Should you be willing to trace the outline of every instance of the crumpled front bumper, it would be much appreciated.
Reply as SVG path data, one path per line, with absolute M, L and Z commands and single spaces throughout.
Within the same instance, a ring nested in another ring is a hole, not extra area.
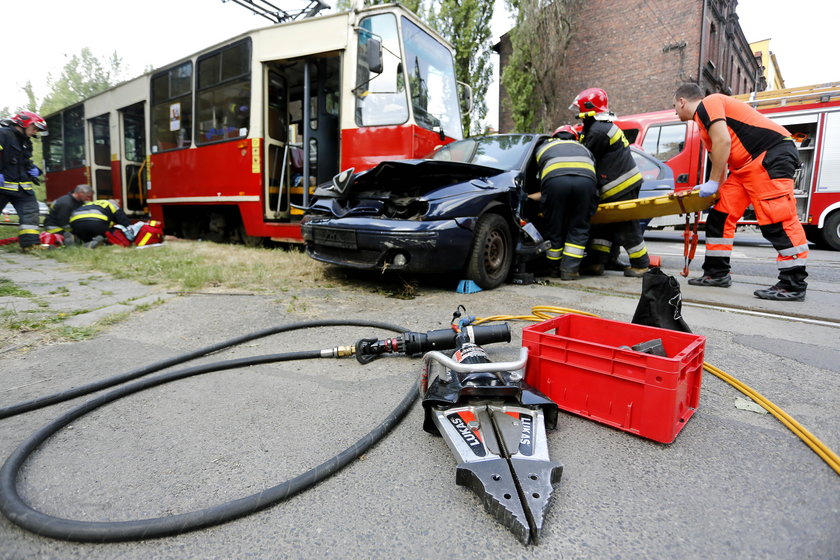
M 300 225 L 308 256 L 326 263 L 361 269 L 387 268 L 415 273 L 442 273 L 462 269 L 472 246 L 475 218 L 459 218 L 442 220 L 418 221 L 363 217 L 325 218 L 311 217 Z

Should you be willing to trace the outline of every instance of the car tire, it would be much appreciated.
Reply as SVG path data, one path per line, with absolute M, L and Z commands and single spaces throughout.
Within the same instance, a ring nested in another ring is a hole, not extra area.
M 472 245 L 467 264 L 467 277 L 483 289 L 493 289 L 502 284 L 507 278 L 511 269 L 513 258 L 513 248 L 510 228 L 506 220 L 500 215 L 491 213 L 483 216 L 478 220 Z
M 825 221 L 822 230 L 823 239 L 826 245 L 832 249 L 840 251 L 840 211 L 834 211 Z

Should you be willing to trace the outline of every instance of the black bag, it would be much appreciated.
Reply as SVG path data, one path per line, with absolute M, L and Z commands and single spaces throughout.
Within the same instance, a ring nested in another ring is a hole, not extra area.
M 692 332 L 682 317 L 681 307 L 682 309 L 681 293 L 678 281 L 672 276 L 668 276 L 657 267 L 653 267 L 642 276 L 642 293 L 631 323 L 690 333 Z

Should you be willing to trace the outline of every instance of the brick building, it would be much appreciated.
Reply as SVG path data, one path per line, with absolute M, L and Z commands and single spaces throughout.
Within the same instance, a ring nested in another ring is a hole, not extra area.
M 766 89 L 761 67 L 743 33 L 736 14 L 737 0 L 588 0 L 579 3 L 572 24 L 572 36 L 564 61 L 558 61 L 556 68 L 562 74 L 561 87 L 555 92 L 559 99 L 571 101 L 582 89 L 599 86 L 609 94 L 611 110 L 619 115 L 652 111 L 670 108 L 673 91 L 680 83 L 696 82 L 708 93 L 719 92 L 737 94 Z M 500 68 L 504 68 L 510 55 L 511 43 L 507 33 L 496 47 L 500 55 Z M 513 122 L 505 103 L 500 101 L 500 131 L 512 131 Z M 567 122 L 574 118 L 573 112 L 556 115 L 556 123 Z M 500 83 L 500 100 L 507 95 Z

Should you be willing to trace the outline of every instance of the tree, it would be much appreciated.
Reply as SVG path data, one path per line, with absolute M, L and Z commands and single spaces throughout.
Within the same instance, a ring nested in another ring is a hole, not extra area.
M 455 46 L 455 70 L 457 79 L 470 85 L 473 91 L 474 101 L 472 111 L 464 116 L 463 131 L 465 135 L 480 132 L 480 123 L 487 115 L 486 93 L 492 80 L 491 49 L 490 39 L 491 35 L 490 22 L 493 14 L 494 0 L 439 0 L 438 10 L 431 9 L 431 24 Z
M 501 82 L 507 94 L 503 102 L 507 103 L 513 118 L 516 131 L 549 130 L 556 124 L 551 120 L 564 113 L 569 100 L 558 98 L 557 94 L 563 73 L 562 69 L 565 53 L 573 34 L 572 17 L 580 0 L 507 0 L 509 8 L 516 13 L 516 25 L 510 33 L 512 53 L 507 65 L 502 73 Z
M 89 48 L 85 47 L 81 50 L 80 55 L 73 55 L 65 65 L 59 78 L 54 80 L 52 75 L 48 75 L 47 81 L 50 91 L 41 102 L 40 111 L 45 114 L 53 112 L 97 94 L 111 87 L 120 81 L 124 70 L 122 58 L 115 52 L 106 60 L 100 60 L 93 55 Z

